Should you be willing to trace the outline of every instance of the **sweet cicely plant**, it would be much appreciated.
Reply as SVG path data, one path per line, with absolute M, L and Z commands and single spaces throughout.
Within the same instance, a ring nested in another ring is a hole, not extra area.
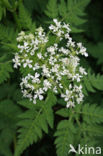
M 17 46 L 19 51 L 15 54 L 15 58 L 13 60 L 14 64 L 14 68 L 20 68 L 21 71 L 23 76 L 20 84 L 22 93 L 23 93 L 23 97 L 27 98 L 35 104 L 36 104 L 37 100 L 44 100 L 46 97 L 48 91 L 51 90 L 53 93 L 61 98 L 63 98 L 66 103 L 66 107 L 69 108 L 69 107 L 73 107 L 77 104 L 80 104 L 83 100 L 84 94 L 83 96 L 81 82 L 83 77 L 87 74 L 85 70 L 80 64 L 80 60 L 79 56 L 81 55 L 85 57 L 89 56 L 88 55 L 86 51 L 86 48 L 82 46 L 82 43 L 75 43 L 70 36 L 70 28 L 68 24 L 60 22 L 56 19 L 54 19 L 52 24 L 49 27 L 49 32 L 45 33 L 42 27 L 40 27 L 36 29 L 34 34 L 22 31 L 18 34 L 17 40 L 18 44 Z
M 103 27 L 100 21 L 103 19 L 102 6 L 102 1 L 82 0 L 0 0 L 0 156 L 72 156 L 91 155 L 89 156 L 103 155 L 103 93 L 103 36 L 101 32 L 103 32 Z

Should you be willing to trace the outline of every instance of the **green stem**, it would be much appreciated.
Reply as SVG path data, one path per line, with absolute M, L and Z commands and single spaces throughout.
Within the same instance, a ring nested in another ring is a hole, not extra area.
M 70 114 L 69 121 L 71 121 L 73 117 L 74 112 L 73 111 L 71 106 L 70 108 Z
M 14 135 L 13 144 L 14 142 L 14 152 L 16 148 L 16 135 Z

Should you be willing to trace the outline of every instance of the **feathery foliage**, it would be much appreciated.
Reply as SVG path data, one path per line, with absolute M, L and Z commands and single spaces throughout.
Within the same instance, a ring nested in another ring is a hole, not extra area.
M 16 124 L 18 121 L 18 117 L 17 119 L 18 115 L 22 112 L 21 111 L 18 106 L 15 105 L 15 103 L 13 103 L 13 101 L 9 99 L 5 100 L 4 100 L 0 102 L 0 153 L 4 155 L 5 156 L 12 156 L 12 153 L 10 149 L 10 144 L 11 146 L 12 141 L 14 138 L 16 134 L 16 130 L 17 126 Z M 6 151 L 5 149 L 6 147 Z
M 33 105 L 29 100 L 18 102 L 22 105 L 26 107 L 28 107 L 29 110 L 28 110 L 22 114 L 20 116 L 22 120 L 20 122 L 19 120 L 18 126 L 20 126 L 19 133 L 20 133 L 17 147 L 15 152 L 15 156 L 19 156 L 28 146 L 34 142 L 37 142 L 39 138 L 40 139 L 41 139 L 43 134 L 42 135 L 42 131 L 46 133 L 48 133 L 48 127 L 49 125 L 52 129 L 53 127 L 54 116 L 53 113 L 52 106 L 55 105 L 56 101 L 56 99 L 50 92 L 44 102 L 40 102 L 40 101 L 35 105 Z M 53 99 L 52 101 L 50 100 Z
M 55 134 L 56 138 L 57 137 L 55 141 L 55 142 L 57 149 L 57 155 L 60 156 L 67 156 L 68 154 L 69 145 L 74 143 L 75 136 L 76 130 L 72 122 L 68 120 L 63 120 L 60 122 L 59 123 L 57 127 L 57 130 Z
M 10 73 L 13 72 L 12 65 L 11 66 L 11 61 L 5 61 L 6 55 L 5 55 L 1 57 L 0 60 L 0 85 L 2 83 L 10 77 Z
M 103 88 L 103 75 L 97 74 L 98 75 L 93 74 L 92 75 L 90 71 L 88 71 L 88 75 L 85 79 L 84 77 L 84 85 L 88 91 L 92 92 L 96 92 L 95 88 L 96 89 L 101 90 L 102 92 Z
M 30 30 L 32 26 L 32 20 L 29 13 L 26 9 L 22 3 L 20 3 L 19 8 L 19 20 L 20 28 L 22 29 L 26 29 L 26 28 Z
M 78 29 L 78 27 L 82 24 L 86 22 L 86 19 L 83 17 L 86 15 L 84 11 L 87 5 L 89 4 L 90 0 L 83 0 L 85 1 L 79 0 L 68 0 L 66 5 L 65 1 L 61 0 L 61 4 L 59 6 L 59 12 L 61 16 L 65 21 L 66 19 L 66 22 L 69 22 L 71 26 L 72 30 L 72 32 L 79 32 L 83 31 L 82 29 Z
M 47 7 L 47 11 L 46 9 L 45 14 L 50 18 L 58 18 L 60 16 L 61 19 L 69 23 L 70 23 L 72 31 L 73 32 L 82 32 L 83 30 L 80 26 L 86 22 L 86 18 L 83 18 L 86 16 L 85 9 L 88 4 L 89 4 L 90 0 L 67 0 L 67 2 L 64 1 L 66 0 L 60 0 L 60 3 L 56 3 L 58 2 L 54 0 L 49 0 Z
M 81 143 L 81 145 L 84 145 L 88 143 L 89 146 L 91 142 L 91 144 L 92 146 L 96 144 L 98 144 L 98 139 L 96 142 L 95 137 L 103 135 L 103 130 L 102 126 L 98 126 L 101 124 L 99 123 L 103 123 L 103 111 L 102 107 L 96 106 L 95 104 L 89 105 L 91 104 L 84 104 L 83 106 L 77 105 L 74 110 L 67 110 L 66 108 L 62 108 L 55 113 L 65 118 L 69 118 L 69 120 L 63 120 L 59 122 L 56 133 L 55 134 L 56 138 L 55 142 L 57 150 L 57 154 L 58 156 L 62 156 L 62 155 L 66 156 L 68 155 L 69 147 L 70 144 L 74 145 L 74 148 L 77 144 Z M 79 121 L 83 120 L 83 122 L 82 123 Z
M 49 17 L 53 19 L 53 18 L 57 18 L 58 16 L 58 9 L 57 0 L 49 0 L 48 4 L 47 5 L 47 11 L 46 9 L 45 14 Z
M 8 43 L 16 41 L 17 32 L 15 32 L 15 31 L 13 27 L 14 26 L 10 26 L 6 27 L 5 25 L 1 24 L 0 27 L 0 43 L 3 42 L 5 43 L 6 41 Z

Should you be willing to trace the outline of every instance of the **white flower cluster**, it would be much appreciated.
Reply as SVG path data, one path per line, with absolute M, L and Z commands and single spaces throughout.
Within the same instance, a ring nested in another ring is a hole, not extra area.
M 42 27 L 39 28 L 35 30 L 35 34 L 28 34 L 23 31 L 19 33 L 17 39 L 18 45 L 18 51 L 15 55 L 15 57 L 13 60 L 14 64 L 14 68 L 18 68 L 18 67 L 22 68 L 22 70 L 26 71 L 27 75 L 22 78 L 22 82 L 20 84 L 22 92 L 24 97 L 29 98 L 35 105 L 36 103 L 37 99 L 42 100 L 46 97 L 48 91 L 51 90 L 55 93 L 54 94 L 60 95 L 60 97 L 64 99 L 64 100 L 67 104 L 67 108 L 70 107 L 74 107 L 77 102 L 78 104 L 83 101 L 83 97 L 81 81 L 83 77 L 83 76 L 87 74 L 84 68 L 80 66 L 80 60 L 79 55 L 84 55 L 86 58 L 88 55 L 85 47 L 83 47 L 82 43 L 75 43 L 72 39 L 69 34 L 70 30 L 69 25 L 58 21 L 59 20 L 55 19 L 53 20 L 54 24 L 49 25 L 49 33 L 45 33 Z

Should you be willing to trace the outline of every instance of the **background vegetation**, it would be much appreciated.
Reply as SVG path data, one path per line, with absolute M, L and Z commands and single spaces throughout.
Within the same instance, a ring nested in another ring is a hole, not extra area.
M 69 144 L 72 143 L 76 148 L 78 144 L 86 145 L 85 144 L 93 146 L 99 146 L 103 147 L 103 78 L 103 10 L 102 12 L 103 0 L 16 0 L 0 0 L 0 156 L 35 156 L 67 156 L 69 148 Z M 23 99 L 21 94 L 19 85 L 20 81 L 20 75 L 19 71 L 13 69 L 12 59 L 16 50 L 16 38 L 18 33 L 22 30 L 34 32 L 36 27 L 41 26 L 46 30 L 48 26 L 52 21 L 53 18 L 57 18 L 66 22 L 69 23 L 72 30 L 71 34 L 74 40 L 78 41 L 83 42 L 90 56 L 86 59 L 81 60 L 81 62 L 88 72 L 88 76 L 84 80 L 83 82 L 85 97 L 84 103 L 75 107 L 73 111 L 65 108 L 65 104 L 59 99 L 55 97 L 50 93 L 46 102 L 47 103 L 44 108 L 40 102 L 37 106 L 32 105 L 28 100 Z M 69 154 L 71 156 L 75 154 Z

